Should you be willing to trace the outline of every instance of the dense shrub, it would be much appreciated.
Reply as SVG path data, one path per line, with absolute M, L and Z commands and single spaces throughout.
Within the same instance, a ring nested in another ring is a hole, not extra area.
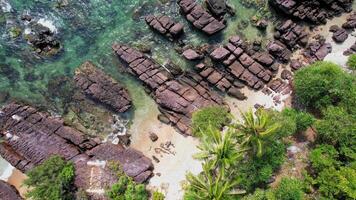
M 298 101 L 305 106 L 310 108 L 319 110 L 328 106 L 333 105 L 337 105 L 341 104 L 345 106 L 349 109 L 355 109 L 356 101 L 356 95 L 355 78 L 343 71 L 340 67 L 335 64 L 328 62 L 317 62 L 307 67 L 306 67 L 298 71 L 295 76 L 295 90 Z
M 106 193 L 107 197 L 108 197 L 112 200 L 147 200 L 148 198 L 148 194 L 143 184 L 137 184 L 130 178 L 124 175 L 119 178 L 119 179 L 117 183 L 113 184 L 111 188 Z
M 333 146 L 323 144 L 325 145 L 321 145 L 311 151 L 309 157 L 312 166 L 314 170 L 318 173 L 323 170 L 330 167 L 334 167 L 338 166 L 339 162 L 337 160 L 338 156 L 338 152 L 337 151 Z
M 278 186 L 275 190 L 275 195 L 274 195 L 277 200 L 302 200 L 304 196 L 303 187 L 303 185 L 301 181 L 297 179 L 291 178 L 283 178 Z
M 73 185 L 75 174 L 75 170 L 73 165 L 71 162 L 67 162 L 58 156 L 51 157 L 40 165 L 34 168 L 27 173 L 28 179 L 25 180 L 24 183 L 31 190 L 25 195 L 29 198 L 35 200 L 72 200 L 74 197 L 74 193 L 75 189 Z
M 153 197 L 153 200 L 164 200 L 165 198 L 164 194 L 160 193 L 162 192 L 154 191 L 153 195 L 152 199 Z
M 210 107 L 202 109 L 194 113 L 193 112 L 192 121 L 192 129 L 193 133 L 195 136 L 199 136 L 201 132 L 203 132 L 207 131 L 207 130 L 210 125 L 213 129 L 217 129 L 220 130 L 223 126 L 228 124 L 231 120 L 231 115 L 225 107 L 217 106 L 213 107 Z
M 111 186 L 110 190 L 107 191 L 106 194 L 107 197 L 112 200 L 144 200 L 148 199 L 148 194 L 145 188 L 145 185 L 141 184 L 137 184 L 130 178 L 124 175 L 120 177 L 118 182 Z
M 246 162 L 240 163 L 238 167 L 239 177 L 240 181 L 241 179 L 241 184 L 242 188 L 248 191 L 253 191 L 257 187 L 263 187 L 266 185 L 276 169 L 278 169 L 285 160 L 285 145 L 278 140 L 270 140 L 265 148 L 264 153 L 260 158 L 256 156 L 250 159 Z
M 356 70 L 356 54 L 353 54 L 348 57 L 347 65 L 350 69 L 355 70 Z
M 329 144 L 335 146 L 346 159 L 351 161 L 356 159 L 356 154 L 355 156 L 356 148 L 356 142 L 355 138 L 356 134 L 356 118 L 352 115 L 346 112 L 345 108 L 337 107 L 330 107 L 325 109 L 323 113 L 323 119 L 318 121 L 315 126 L 318 133 L 318 142 L 322 144 L 323 143 Z
M 319 190 L 320 194 L 326 198 L 331 199 L 356 199 L 356 170 L 350 167 L 341 167 L 339 171 L 333 167 L 326 169 L 322 171 L 316 179 L 317 185 L 319 186 Z
M 242 200 L 275 200 L 273 191 L 271 189 L 267 190 L 263 190 L 258 188 L 254 193 L 243 197 Z

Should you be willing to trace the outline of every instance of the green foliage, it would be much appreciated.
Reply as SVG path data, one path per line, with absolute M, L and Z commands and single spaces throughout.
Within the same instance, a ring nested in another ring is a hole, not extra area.
M 164 194 L 162 194 L 162 193 L 158 191 L 154 191 L 153 195 L 152 199 L 153 197 L 153 200 L 164 200 L 165 198 Z
M 202 135 L 201 144 L 196 147 L 201 151 L 194 156 L 197 159 L 203 160 L 209 163 L 213 166 L 220 167 L 226 169 L 235 163 L 243 157 L 243 150 L 236 150 L 236 144 L 232 137 L 232 131 L 227 131 L 226 133 L 222 133 L 218 130 L 214 129 L 210 126 Z
M 231 174 L 226 174 L 222 167 L 215 171 L 214 166 L 210 165 L 210 163 L 205 163 L 207 164 L 203 164 L 203 172 L 196 176 L 190 173 L 188 173 L 186 178 L 189 183 L 184 196 L 184 200 L 204 200 L 208 199 L 213 200 L 223 200 L 236 199 L 237 196 L 243 194 L 245 191 L 233 190 L 237 185 L 237 181 L 232 181 L 229 175 Z
M 333 146 L 324 144 L 325 145 L 321 145 L 311 151 L 309 157 L 312 166 L 314 170 L 318 173 L 325 169 L 325 168 L 334 167 L 338 166 L 339 164 L 338 160 L 337 162 L 338 157 L 338 153 L 336 149 Z
M 201 136 L 201 133 L 203 133 L 207 131 L 208 127 L 214 128 L 215 129 L 220 130 L 224 127 L 222 126 L 228 125 L 231 120 L 231 115 L 225 107 L 217 106 L 213 107 L 210 107 L 202 109 L 194 113 L 193 112 L 192 121 L 192 130 L 194 135 L 197 136 Z
M 355 70 L 356 70 L 356 54 L 353 54 L 348 57 L 347 65 L 350 69 Z
M 255 116 L 252 110 L 242 114 L 243 121 L 239 123 L 234 125 L 237 131 L 242 133 L 236 136 L 240 138 L 240 143 L 243 148 L 250 149 L 253 153 L 259 157 L 261 157 L 263 153 L 263 145 L 265 140 L 271 137 L 276 133 L 280 126 L 277 122 L 273 121 L 270 115 L 264 109 L 260 109 L 255 112 Z
M 283 112 L 272 111 L 268 111 L 271 116 L 272 120 L 278 122 L 280 125 L 278 130 L 277 131 L 278 136 L 281 137 L 286 137 L 292 135 L 297 132 L 301 132 L 306 130 L 306 129 L 314 124 L 315 120 L 315 119 L 311 114 L 297 110 L 292 108 L 287 108 L 282 111 Z
M 301 104 L 305 105 L 309 108 L 321 110 L 321 109 L 331 105 L 342 105 L 347 106 L 347 109 L 355 109 L 356 101 L 356 95 L 355 78 L 343 71 L 340 67 L 335 64 L 328 62 L 317 62 L 307 67 L 306 67 L 296 72 L 295 77 L 295 90 L 297 98 Z
M 257 187 L 264 187 L 272 176 L 274 171 L 279 168 L 281 164 L 285 161 L 285 145 L 278 140 L 270 140 L 268 144 L 265 149 L 265 153 L 260 157 L 255 156 L 245 162 L 240 163 L 238 166 L 239 178 L 242 188 L 248 191 L 253 191 Z
M 34 168 L 27 173 L 28 179 L 24 180 L 24 185 L 32 189 L 25 196 L 34 200 L 72 200 L 74 195 L 74 189 L 73 183 L 75 174 L 75 170 L 73 165 L 71 162 L 67 162 L 58 156 L 52 156 L 47 160 L 40 165 Z
M 269 190 L 264 190 L 257 188 L 259 189 L 256 189 L 254 193 L 243 197 L 242 200 L 270 200 L 274 199 L 274 196 L 273 191 Z
M 278 200 L 302 200 L 304 197 L 303 187 L 303 183 L 300 180 L 292 178 L 283 178 L 280 183 L 278 187 L 276 188 L 274 192 L 275 194 L 275 198 Z
M 347 160 L 352 161 L 356 160 L 356 118 L 352 115 L 346 112 L 345 108 L 337 107 L 330 107 L 323 111 L 323 119 L 318 121 L 315 126 L 318 133 L 318 142 L 322 144 L 323 143 L 329 144 L 335 146 L 340 152 Z
M 328 198 L 343 199 L 356 199 L 356 171 L 354 168 L 348 167 L 341 167 L 340 170 L 336 170 L 336 169 L 332 167 L 324 170 L 320 173 L 316 180 L 317 184 L 319 187 L 319 191 L 323 196 Z
M 112 200 L 147 200 L 148 198 L 148 194 L 143 184 L 137 184 L 130 178 L 124 175 L 119 178 L 118 182 L 113 185 L 112 186 L 106 193 L 107 197 Z

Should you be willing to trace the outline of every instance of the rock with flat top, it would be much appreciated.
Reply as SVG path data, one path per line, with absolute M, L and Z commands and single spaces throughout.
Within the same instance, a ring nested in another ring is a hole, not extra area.
M 193 26 L 200 30 L 209 35 L 212 35 L 224 29 L 225 28 L 225 24 L 221 21 L 217 19 L 208 12 L 199 4 L 194 0 L 178 0 L 178 4 L 180 8 L 181 12 Z
M 184 27 L 183 24 L 174 22 L 171 18 L 165 15 L 161 15 L 157 16 L 153 15 L 149 15 L 145 17 L 145 19 L 146 23 L 154 30 L 172 39 L 176 39 L 180 36 L 181 36 L 184 31 Z
M 131 106 L 131 99 L 126 89 L 111 77 L 107 75 L 101 70 L 95 67 L 95 65 L 90 62 L 85 62 L 76 70 L 74 80 L 77 87 L 82 90 L 83 93 L 90 98 L 108 107 L 114 111 L 121 113 L 127 111 Z

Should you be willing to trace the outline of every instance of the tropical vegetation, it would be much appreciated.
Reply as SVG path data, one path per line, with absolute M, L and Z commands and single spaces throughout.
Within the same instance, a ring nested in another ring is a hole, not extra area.
M 70 200 L 74 199 L 74 193 L 76 189 L 73 184 L 74 182 L 75 172 L 74 168 L 73 163 L 65 161 L 65 160 L 58 156 L 52 156 L 41 164 L 31 170 L 27 174 L 28 178 L 24 181 L 24 185 L 31 189 L 25 194 L 27 198 L 35 200 Z
M 193 117 L 193 123 L 202 143 L 198 147 L 200 152 L 194 157 L 203 161 L 203 172 L 197 175 L 188 174 L 185 196 L 185 200 L 196 199 L 208 199 L 212 200 L 223 199 L 269 200 L 336 199 L 356 199 L 356 80 L 354 76 L 344 71 L 338 65 L 328 62 L 317 62 L 296 72 L 294 83 L 297 109 L 287 108 L 280 112 L 269 110 L 259 109 L 255 112 L 250 111 L 243 113 L 241 121 L 231 118 L 230 114 L 225 115 L 230 119 L 210 126 L 211 122 L 216 122 L 213 115 L 203 109 L 198 112 L 206 114 L 204 118 Z M 296 137 L 306 132 L 316 132 L 316 140 L 312 142 L 309 148 L 308 160 L 303 161 L 307 164 L 302 174 L 303 178 L 284 177 L 272 188 L 269 184 L 271 178 L 285 161 L 286 146 L 292 137 Z M 203 124 L 204 128 L 200 128 Z

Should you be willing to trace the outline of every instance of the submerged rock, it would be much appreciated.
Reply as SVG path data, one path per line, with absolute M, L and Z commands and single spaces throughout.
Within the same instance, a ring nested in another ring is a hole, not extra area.
M 61 45 L 59 40 L 54 31 L 49 28 L 37 22 L 31 22 L 30 25 L 30 32 L 25 35 L 26 40 L 34 47 L 36 52 L 43 55 L 51 55 L 55 54 L 61 49 Z
M 83 91 L 83 93 L 94 100 L 99 102 L 107 106 L 116 112 L 124 112 L 128 110 L 131 106 L 131 99 L 126 89 L 125 89 L 117 82 L 114 79 L 107 75 L 101 70 L 97 68 L 90 62 L 85 62 L 76 70 L 74 80 L 77 87 Z
M 23 200 L 19 193 L 15 187 L 2 180 L 0 180 L 0 196 L 1 200 Z

